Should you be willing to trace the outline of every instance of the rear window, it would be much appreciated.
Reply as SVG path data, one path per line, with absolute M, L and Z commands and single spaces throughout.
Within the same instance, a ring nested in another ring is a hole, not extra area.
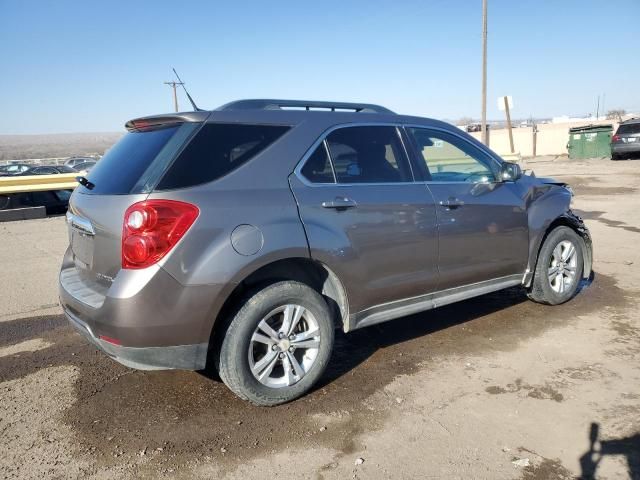
M 132 193 L 133 188 L 139 181 L 144 173 L 178 129 L 178 124 L 167 127 L 150 131 L 130 132 L 120 139 L 91 170 L 86 178 L 96 186 L 90 190 L 82 186 L 78 186 L 84 193 L 99 194 L 125 194 Z
M 254 157 L 283 135 L 289 128 L 288 126 L 208 123 L 204 125 L 173 163 L 155 189 L 164 190 L 188 187 L 213 181 L 231 172 Z
M 640 123 L 632 123 L 630 124 L 621 124 L 618 129 L 617 133 L 618 135 L 625 134 L 635 134 L 640 133 Z

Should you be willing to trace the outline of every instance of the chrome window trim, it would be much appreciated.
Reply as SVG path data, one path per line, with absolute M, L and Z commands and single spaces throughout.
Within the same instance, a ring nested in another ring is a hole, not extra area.
M 325 131 L 311 146 L 305 153 L 294 169 L 293 174 L 306 186 L 313 187 L 340 186 L 344 187 L 363 186 L 390 186 L 414 184 L 421 184 L 425 185 L 436 184 L 456 184 L 475 185 L 469 182 L 457 181 L 440 182 L 429 180 L 416 180 L 415 172 L 413 172 L 413 164 L 405 143 L 399 130 L 401 128 L 419 128 L 440 131 L 454 136 L 473 147 L 478 149 L 487 155 L 497 166 L 500 170 L 503 161 L 495 156 L 495 154 L 483 145 L 478 146 L 471 142 L 463 136 L 453 130 L 435 126 L 424 125 L 413 123 L 391 122 L 353 122 L 355 123 L 336 124 Z M 332 170 L 334 169 L 330 152 L 326 143 L 326 138 L 334 131 L 341 128 L 358 127 L 364 126 L 378 126 L 395 127 L 401 143 L 405 152 L 414 181 L 402 182 L 351 183 L 338 183 L 334 172 L 334 183 L 315 183 L 308 180 L 302 175 L 301 170 L 308 159 L 314 152 L 320 143 L 324 143 L 325 147 L 330 159 Z M 495 183 L 503 183 L 497 178 L 492 182 L 487 182 L 488 184 Z
M 358 122 L 354 123 L 338 124 L 331 127 L 324 132 L 312 145 L 305 153 L 296 166 L 293 172 L 298 179 L 306 186 L 313 187 L 339 186 L 343 187 L 362 186 L 389 186 L 415 184 L 424 183 L 416 180 L 411 160 L 408 154 L 406 146 L 398 129 L 402 127 L 403 123 L 381 122 Z M 341 128 L 360 127 L 370 127 L 368 126 L 394 127 L 406 157 L 413 180 L 402 182 L 383 182 L 351 183 L 338 183 L 334 172 L 334 183 L 315 183 L 308 180 L 301 172 L 303 166 L 319 145 L 323 142 L 330 159 L 332 170 L 334 169 L 332 157 L 326 141 L 327 137 L 334 131 Z
M 326 155 L 329 160 L 333 178 L 334 180 L 334 184 L 338 184 L 333 161 L 327 142 L 325 137 L 322 142 Z

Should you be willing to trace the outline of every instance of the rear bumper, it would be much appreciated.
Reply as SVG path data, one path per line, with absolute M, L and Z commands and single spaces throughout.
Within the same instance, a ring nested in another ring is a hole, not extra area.
M 69 321 L 88 340 L 111 357 L 127 366 L 142 369 L 178 369 L 197 370 L 205 368 L 209 341 L 221 301 L 222 286 L 214 285 L 184 286 L 158 265 L 142 270 L 121 270 L 110 285 L 100 285 L 95 281 L 89 281 L 75 267 L 66 254 L 59 279 L 59 295 L 61 305 Z M 115 339 L 118 345 L 104 341 L 101 337 Z
M 640 153 L 640 141 L 636 142 L 630 143 L 619 143 L 611 144 L 611 152 L 615 154 L 623 154 Z
M 162 347 L 126 347 L 112 344 L 101 339 L 94 334 L 90 326 L 81 320 L 63 306 L 65 316 L 73 327 L 92 344 L 107 355 L 127 367 L 144 370 L 182 369 L 187 370 L 199 370 L 205 368 L 208 343 L 186 345 Z

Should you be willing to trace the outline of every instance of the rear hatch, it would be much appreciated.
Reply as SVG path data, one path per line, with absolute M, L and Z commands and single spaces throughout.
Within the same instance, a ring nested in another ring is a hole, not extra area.
M 128 132 L 103 157 L 75 190 L 70 200 L 67 218 L 70 246 L 67 268 L 61 273 L 63 282 L 74 290 L 82 291 L 87 303 L 92 305 L 106 291 L 121 268 L 121 243 L 125 211 L 133 204 L 146 199 L 176 155 L 203 123 L 178 117 L 151 117 L 127 123 Z
M 621 124 L 618 129 L 616 133 L 612 138 L 612 143 L 633 144 L 637 144 L 640 149 L 640 122 L 635 122 L 633 123 L 625 124 Z

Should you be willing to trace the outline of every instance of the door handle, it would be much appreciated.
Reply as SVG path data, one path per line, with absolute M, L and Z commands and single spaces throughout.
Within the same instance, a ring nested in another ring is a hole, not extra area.
M 324 208 L 330 208 L 340 210 L 358 207 L 355 201 L 349 198 L 345 197 L 337 197 L 331 201 L 325 201 L 320 205 Z
M 439 202 L 440 205 L 445 207 L 449 209 L 454 209 L 464 205 L 464 201 L 454 197 L 450 197 L 449 199 L 445 200 Z

